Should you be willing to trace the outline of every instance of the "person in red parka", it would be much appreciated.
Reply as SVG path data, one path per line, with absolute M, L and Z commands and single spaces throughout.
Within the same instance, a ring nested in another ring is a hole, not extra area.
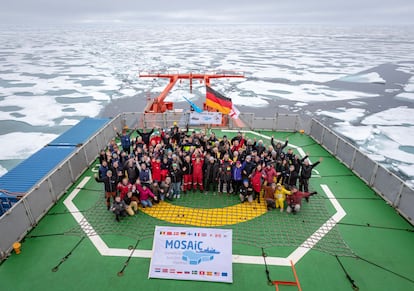
M 192 181 L 193 171 L 193 165 L 191 159 L 192 158 L 188 155 L 186 156 L 185 156 L 182 167 L 183 177 L 183 190 L 185 195 L 186 191 L 191 190 L 191 189 L 193 185 Z
M 196 191 L 198 185 L 198 187 L 201 192 L 204 190 L 203 183 L 203 172 L 204 158 L 202 158 L 198 155 L 194 158 L 193 159 L 193 175 L 192 179 L 193 183 L 193 190 Z
M 154 157 L 151 161 L 151 165 L 152 177 L 153 181 L 161 182 L 161 161 L 159 157 L 155 158 Z
M 267 185 L 271 185 L 272 183 L 276 182 L 276 179 L 275 179 L 278 175 L 274 167 L 270 161 L 269 160 L 266 164 L 266 166 L 263 171 L 265 175 L 265 180 Z
M 157 133 L 158 134 L 155 134 L 151 137 L 150 142 L 150 146 L 151 144 L 154 148 L 157 144 L 161 143 L 162 139 L 160 135 Z
M 254 199 L 258 198 L 257 199 L 259 204 L 260 202 L 260 193 L 263 181 L 265 177 L 265 174 L 263 173 L 262 166 L 261 164 L 258 164 L 251 174 L 251 178 L 250 179 L 251 183 L 254 193 Z

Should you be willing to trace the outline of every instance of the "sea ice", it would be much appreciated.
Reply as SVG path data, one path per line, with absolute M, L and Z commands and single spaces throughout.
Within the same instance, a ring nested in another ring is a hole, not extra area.
M 365 115 L 365 109 L 357 108 L 337 108 L 337 110 L 335 111 L 329 111 L 319 110 L 315 112 L 315 114 L 320 115 L 328 116 L 339 120 L 350 122 L 356 121 Z
M 370 115 L 363 119 L 361 123 L 365 125 L 393 125 L 400 126 L 404 124 L 410 125 L 414 125 L 414 108 L 409 108 L 406 106 L 401 106 L 394 108 L 388 109 L 381 112 Z
M 15 132 L 1 135 L 0 136 L 0 143 L 8 146 L 9 150 L 0 151 L 0 160 L 15 159 L 24 159 L 26 158 L 43 147 L 48 143 L 57 137 L 59 135 L 53 134 L 48 134 L 36 132 L 32 132 L 28 133 L 24 132 Z
M 6 169 L 0 165 L 0 177 L 4 175 L 4 174 L 8 172 L 7 169 Z
M 370 72 L 372 73 L 360 74 L 347 76 L 339 79 L 339 80 L 347 82 L 364 83 L 373 83 L 384 84 L 387 82 L 376 72 Z
M 371 138 L 372 138 L 373 132 L 373 127 L 371 126 L 353 126 L 348 122 L 337 122 L 335 127 L 335 131 L 348 138 L 354 141 L 359 142 L 363 142 Z
M 395 98 L 407 101 L 409 101 L 413 102 L 414 100 L 414 92 L 404 92 L 402 93 L 401 93 L 395 96 Z

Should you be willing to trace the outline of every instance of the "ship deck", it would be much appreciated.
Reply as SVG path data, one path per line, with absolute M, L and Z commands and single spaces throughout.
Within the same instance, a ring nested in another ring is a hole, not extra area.
M 87 170 L 27 236 L 22 243 L 21 254 L 13 254 L 0 265 L 0 290 L 124 290 L 137 288 L 148 290 L 275 290 L 268 280 L 294 281 L 294 275 L 289 261 L 293 261 L 302 290 L 352 290 L 350 279 L 362 290 L 414 290 L 414 247 L 413 227 L 367 185 L 312 139 L 304 134 L 296 133 L 262 131 L 245 133 L 248 137 L 262 139 L 267 145 L 272 135 L 281 140 L 289 138 L 289 144 L 298 154 L 309 153 L 311 161 L 315 162 L 322 156 L 324 161 L 316 167 L 310 182 L 310 188 L 319 193 L 310 199 L 309 203 L 304 202 L 302 211 L 296 215 L 266 210 L 264 203 L 240 204 L 236 196 L 218 194 L 211 192 L 207 195 L 198 192 L 182 195 L 181 199 L 170 202 L 162 202 L 151 208 L 141 209 L 137 215 L 125 218 L 118 224 L 114 219 L 113 214 L 107 211 L 104 202 L 102 184 L 96 183 L 93 177 L 97 169 L 98 160 Z M 233 230 L 233 284 L 198 281 L 185 281 L 148 278 L 154 230 L 155 226 L 187 226 L 229 228 Z M 298 290 L 293 286 L 280 286 L 280 290 Z M 236 133 L 227 131 L 229 138 Z M 225 134 L 217 130 L 218 137 Z

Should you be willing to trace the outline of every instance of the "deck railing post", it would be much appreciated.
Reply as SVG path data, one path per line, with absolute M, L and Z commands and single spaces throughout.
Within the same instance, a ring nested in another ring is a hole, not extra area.
M 375 164 L 374 169 L 373 167 L 371 178 L 369 182 L 369 186 L 371 186 L 372 187 L 375 181 L 375 180 L 377 173 L 379 165 L 377 164 Z
M 21 199 L 26 212 L 27 217 L 29 222 L 32 227 L 36 225 L 36 221 L 32 213 L 29 205 L 26 198 L 28 196 L 26 196 Z M 26 195 L 30 195 L 30 192 L 29 194 Z
M 57 200 L 57 196 L 54 190 L 54 188 L 51 181 L 50 176 L 48 179 L 47 177 L 48 188 L 49 186 L 49 191 L 51 195 L 52 199 L 53 202 L 56 203 L 58 199 Z
M 402 195 L 402 194 L 404 187 L 404 183 L 401 183 L 400 189 L 396 197 L 394 202 L 393 203 L 393 207 L 397 208 L 398 210 L 400 202 Z

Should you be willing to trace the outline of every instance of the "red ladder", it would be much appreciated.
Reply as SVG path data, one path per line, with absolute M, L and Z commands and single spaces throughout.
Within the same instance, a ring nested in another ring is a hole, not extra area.
M 272 281 L 273 285 L 275 285 L 276 289 L 276 291 L 279 291 L 279 285 L 296 286 L 297 286 L 298 290 L 301 291 L 302 291 L 302 289 L 299 282 L 295 267 L 292 261 L 289 262 L 291 262 L 291 266 L 295 280 L 296 281 L 282 281 L 280 280 Z

